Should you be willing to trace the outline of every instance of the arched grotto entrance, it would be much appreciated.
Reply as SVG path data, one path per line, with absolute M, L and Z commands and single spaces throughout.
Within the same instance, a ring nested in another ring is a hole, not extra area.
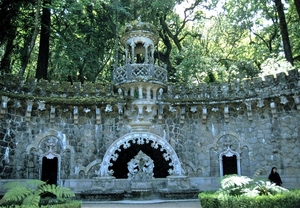
M 139 151 L 143 152 L 151 158 L 154 162 L 154 170 L 153 170 L 155 178 L 164 178 L 170 175 L 182 175 L 183 171 L 178 157 L 176 153 L 170 144 L 166 140 L 159 136 L 148 132 L 142 133 L 130 133 L 125 135 L 121 137 L 113 143 L 111 145 L 106 152 L 104 156 L 98 172 L 98 176 L 113 176 L 117 178 L 127 178 L 128 169 L 127 164 L 132 158 L 137 155 Z
M 150 157 L 154 162 L 154 168 L 153 170 L 154 178 L 165 178 L 169 175 L 168 170 L 173 167 L 170 166 L 170 161 L 166 161 L 163 155 L 167 153 L 165 149 L 160 145 L 156 149 L 152 147 L 153 141 L 149 141 L 149 143 L 141 144 L 133 143 L 133 141 L 129 141 L 130 147 L 126 149 L 124 149 L 123 145 L 120 149 L 116 150 L 116 152 L 119 156 L 116 161 L 111 160 L 110 162 L 114 165 L 108 169 L 113 171 L 113 176 L 117 178 L 128 178 L 128 174 L 129 172 L 127 167 L 128 162 L 133 158 L 141 151 Z

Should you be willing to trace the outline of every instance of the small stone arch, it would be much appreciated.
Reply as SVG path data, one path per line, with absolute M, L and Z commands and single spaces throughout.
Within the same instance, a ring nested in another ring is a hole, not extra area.
M 222 132 L 218 135 L 215 137 L 214 142 L 214 149 L 218 149 L 218 148 L 220 141 L 223 137 L 228 135 L 229 136 L 235 139 L 237 143 L 241 144 L 239 143 L 241 143 L 240 138 L 240 137 L 237 133 L 229 131 L 224 131 Z
M 98 174 L 101 176 L 111 176 L 114 174 L 108 169 L 114 165 L 110 162 L 111 160 L 116 161 L 119 155 L 115 152 L 117 150 L 121 151 L 121 146 L 125 149 L 130 148 L 130 142 L 135 143 L 141 145 L 147 143 L 152 142 L 151 144 L 152 148 L 156 149 L 160 147 L 160 151 L 167 151 L 163 156 L 166 161 L 170 161 L 169 165 L 174 167 L 168 171 L 170 175 L 183 175 L 183 171 L 178 157 L 176 153 L 170 144 L 164 139 L 157 135 L 151 133 L 145 132 L 147 133 L 130 133 L 123 136 L 118 139 L 113 143 L 111 145 L 106 152 L 103 158 Z
M 74 148 L 68 144 L 68 141 L 66 135 L 61 132 L 53 130 L 49 130 L 40 134 L 38 134 L 34 140 L 34 142 L 26 147 L 26 154 L 28 158 L 31 153 L 32 155 L 32 150 L 34 150 L 36 156 L 37 154 L 38 160 L 38 165 L 39 177 L 41 180 L 42 176 L 42 166 L 43 158 L 51 158 L 56 157 L 58 162 L 57 185 L 60 185 L 60 176 L 62 157 L 61 155 L 66 151 L 70 151 L 71 158 L 68 158 L 70 166 L 70 170 L 74 169 L 73 164 L 73 158 Z M 53 149 L 49 147 L 45 147 L 48 145 L 46 143 L 50 140 L 55 143 L 54 145 L 57 149 Z
M 33 150 L 33 147 L 36 150 L 40 149 L 38 147 L 42 140 L 46 137 L 53 136 L 59 139 L 62 143 L 64 149 L 69 149 L 71 153 L 74 153 L 74 149 L 73 147 L 69 145 L 67 140 L 66 135 L 61 132 L 53 130 L 50 130 L 48 131 L 37 135 L 32 144 L 28 145 L 26 149 L 26 153 L 29 154 L 32 148 Z
M 220 176 L 223 176 L 224 172 L 223 171 L 223 156 L 230 157 L 236 157 L 237 173 L 239 175 L 241 175 L 241 154 L 240 156 L 241 150 L 245 147 L 249 148 L 248 147 L 248 146 L 244 141 L 242 146 L 242 144 L 240 135 L 234 132 L 228 131 L 223 131 L 214 138 L 213 148 L 210 150 L 212 151 L 214 150 L 218 157 L 219 167 L 219 172 Z
M 237 172 L 238 175 L 241 175 L 241 171 L 240 158 L 240 154 L 237 152 L 230 149 L 230 147 L 228 147 L 227 150 L 219 154 L 219 158 L 220 170 L 220 176 L 222 177 L 224 174 L 223 169 L 224 171 L 223 162 L 223 156 L 230 157 L 236 156 Z

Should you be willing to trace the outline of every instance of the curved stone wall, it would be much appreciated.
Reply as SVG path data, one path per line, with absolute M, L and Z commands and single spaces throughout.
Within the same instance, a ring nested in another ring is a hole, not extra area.
M 300 136 L 300 98 L 300 86 L 298 70 L 291 70 L 288 75 L 282 73 L 274 76 L 267 76 L 264 81 L 259 78 L 238 82 L 206 85 L 202 84 L 192 87 L 181 85 L 169 84 L 166 91 L 157 98 L 157 114 L 152 121 L 152 125 L 147 132 L 164 139 L 175 152 L 186 175 L 193 178 L 193 185 L 204 189 L 205 185 L 213 187 L 212 182 L 204 184 L 203 179 L 212 179 L 220 176 L 220 155 L 227 154 L 226 149 L 230 147 L 230 153 L 239 153 L 241 175 L 253 176 L 259 169 L 262 178 L 266 178 L 272 166 L 276 166 L 283 179 L 283 185 L 292 187 L 299 185 Z M 0 99 L 1 103 L 0 116 L 0 179 L 11 179 L 40 178 L 40 167 L 39 158 L 48 152 L 47 146 L 38 146 L 42 141 L 46 143 L 48 137 L 53 137 L 58 143 L 59 152 L 61 172 L 59 181 L 63 184 L 69 180 L 85 180 L 93 178 L 111 145 L 125 135 L 133 133 L 127 117 L 134 110 L 128 104 L 135 99 L 131 97 L 120 95 L 113 84 L 85 83 L 76 83 L 72 84 L 65 82 L 60 83 L 44 81 L 25 80 L 9 75 L 0 75 Z

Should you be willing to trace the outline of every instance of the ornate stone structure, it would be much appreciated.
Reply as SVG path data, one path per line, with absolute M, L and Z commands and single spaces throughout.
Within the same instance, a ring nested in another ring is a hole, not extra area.
M 11 75 L 0 74 L 0 190 L 3 194 L 2 183 L 13 180 L 41 179 L 64 186 L 69 187 L 79 194 L 91 190 L 95 193 L 110 194 L 124 194 L 145 189 L 154 193 L 186 193 L 190 190 L 205 190 L 218 188 L 219 176 L 234 173 L 252 177 L 261 169 L 259 177 L 266 178 L 272 166 L 276 166 L 282 177 L 284 187 L 299 187 L 300 155 L 299 129 L 300 115 L 300 78 L 298 70 L 267 76 L 263 80 L 259 78 L 220 84 L 201 84 L 192 87 L 176 84 L 167 84 L 167 72 L 165 68 L 154 63 L 154 52 L 158 39 L 155 29 L 151 24 L 138 21 L 127 26 L 121 40 L 126 52 L 124 65 L 115 68 L 113 74 L 114 84 L 86 83 L 48 82 L 44 80 L 27 80 Z M 138 157 L 144 165 L 139 168 L 128 168 L 128 163 L 134 165 Z

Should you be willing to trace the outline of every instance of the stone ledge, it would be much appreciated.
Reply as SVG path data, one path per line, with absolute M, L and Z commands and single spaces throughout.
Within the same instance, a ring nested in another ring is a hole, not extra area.
M 172 191 L 165 189 L 163 189 L 159 191 L 160 196 L 164 199 L 173 199 L 171 200 L 178 199 L 197 199 L 200 192 L 200 191 L 196 189 L 180 190 L 172 190 Z

